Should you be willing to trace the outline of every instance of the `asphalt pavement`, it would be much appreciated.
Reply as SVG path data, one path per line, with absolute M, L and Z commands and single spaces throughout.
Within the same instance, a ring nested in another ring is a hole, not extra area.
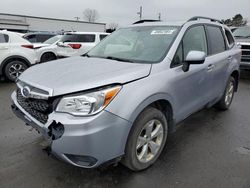
M 68 187 L 72 188 L 77 187 L 105 187 L 110 188 L 114 187 L 125 188 L 145 188 L 150 187 L 179 188 L 250 188 L 250 79 L 245 79 L 240 80 L 239 90 L 236 94 L 230 110 L 225 112 L 221 112 L 214 109 L 206 109 L 193 115 L 182 123 L 177 132 L 170 136 L 166 146 L 159 160 L 148 170 L 138 173 L 132 172 L 121 165 L 114 167 L 110 167 L 104 170 L 94 169 L 86 170 L 69 165 L 47 155 L 42 149 L 42 141 L 41 137 L 35 130 L 31 130 L 20 120 L 14 116 L 10 109 L 10 94 L 15 88 L 15 84 L 4 82 L 0 82 L 0 188 L 15 188 L 44 187 L 48 188 L 53 187 Z

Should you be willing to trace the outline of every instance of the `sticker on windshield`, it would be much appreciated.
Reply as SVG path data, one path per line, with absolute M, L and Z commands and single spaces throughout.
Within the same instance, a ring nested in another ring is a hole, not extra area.
M 175 29 L 170 29 L 168 30 L 153 30 L 151 33 L 151 35 L 171 35 L 177 30 Z

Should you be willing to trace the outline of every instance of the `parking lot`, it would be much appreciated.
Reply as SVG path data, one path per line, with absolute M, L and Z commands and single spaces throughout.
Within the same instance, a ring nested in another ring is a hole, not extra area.
M 138 173 L 133 173 L 121 165 L 103 170 L 96 169 L 92 170 L 81 169 L 76 167 L 71 166 L 46 155 L 42 150 L 42 138 L 34 131 L 29 131 L 30 127 L 25 126 L 23 122 L 15 117 L 10 110 L 10 95 L 15 86 L 13 83 L 0 83 L 0 187 L 20 187 L 107 187 L 175 187 L 228 187 L 246 188 L 250 187 L 250 149 L 250 118 L 249 114 L 250 106 L 250 79 L 241 79 L 239 88 L 239 92 L 235 95 L 235 99 L 230 110 L 225 112 L 219 112 L 214 109 L 203 110 L 184 121 L 178 130 L 168 140 L 165 150 L 155 165 L 151 168 L 145 171 Z

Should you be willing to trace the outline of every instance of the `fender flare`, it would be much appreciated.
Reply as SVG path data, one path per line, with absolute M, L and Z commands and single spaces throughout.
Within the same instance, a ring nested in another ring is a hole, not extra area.
M 152 95 L 143 100 L 136 108 L 131 114 L 131 117 L 130 115 L 129 119 L 132 123 L 133 124 L 136 119 L 143 110 L 147 107 L 151 105 L 151 104 L 160 100 L 163 100 L 169 103 L 172 110 L 172 121 L 173 121 L 171 126 L 173 126 L 174 126 L 175 122 L 175 112 L 173 99 L 169 94 L 165 93 L 158 93 L 153 95 Z M 172 130 L 173 127 L 171 127 Z
M 39 61 L 41 61 L 42 56 L 47 53 L 53 54 L 57 59 L 57 56 L 55 52 L 51 51 L 46 51 L 44 52 L 43 52 L 39 58 Z

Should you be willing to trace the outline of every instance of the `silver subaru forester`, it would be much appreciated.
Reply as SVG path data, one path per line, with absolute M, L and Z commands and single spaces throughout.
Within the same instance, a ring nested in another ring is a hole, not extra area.
M 24 72 L 17 81 L 17 90 L 12 93 L 12 111 L 27 124 L 38 130 L 49 143 L 49 151 L 62 160 L 78 167 L 93 168 L 104 164 L 121 161 L 127 167 L 135 171 L 146 169 L 155 162 L 163 150 L 168 134 L 175 131 L 176 124 L 183 120 L 192 114 L 202 109 L 214 106 L 221 110 L 228 110 L 238 86 L 241 52 L 228 28 L 217 20 L 203 17 L 194 17 L 184 23 L 170 23 L 141 21 L 133 25 L 116 31 L 83 56 L 58 60 L 34 66 Z

